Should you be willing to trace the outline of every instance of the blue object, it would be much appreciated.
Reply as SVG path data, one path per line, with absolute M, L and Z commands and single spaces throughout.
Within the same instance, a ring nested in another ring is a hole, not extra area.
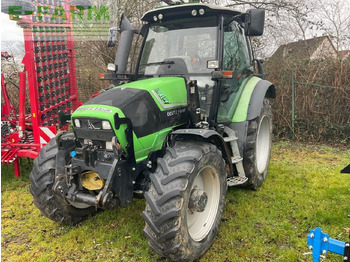
M 73 159 L 77 154 L 77 152 L 76 151 L 72 151 L 70 154 Z
M 307 238 L 307 243 L 309 247 L 310 250 L 312 250 L 313 260 L 313 262 L 319 262 L 320 258 L 321 255 L 325 255 L 329 252 L 335 253 L 340 255 L 344 255 L 345 249 L 345 242 L 339 241 L 335 239 L 330 238 L 328 234 L 323 233 L 321 228 L 318 227 L 314 230 L 310 230 L 310 231 Z

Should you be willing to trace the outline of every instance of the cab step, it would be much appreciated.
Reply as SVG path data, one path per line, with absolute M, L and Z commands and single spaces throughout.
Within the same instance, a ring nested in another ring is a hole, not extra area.
M 231 159 L 232 164 L 235 165 L 238 173 L 238 176 L 228 178 L 227 182 L 229 187 L 230 186 L 234 186 L 243 184 L 248 181 L 248 179 L 245 174 L 245 172 L 243 166 L 243 158 L 241 157 L 238 145 L 237 136 L 235 135 L 235 131 L 226 126 L 225 125 L 224 132 L 229 136 L 225 137 L 224 136 L 224 141 L 230 144 L 233 155 Z
M 231 177 L 227 178 L 227 185 L 230 186 L 236 186 L 241 185 L 247 182 L 248 180 L 248 178 L 247 177 L 233 176 L 235 177 Z

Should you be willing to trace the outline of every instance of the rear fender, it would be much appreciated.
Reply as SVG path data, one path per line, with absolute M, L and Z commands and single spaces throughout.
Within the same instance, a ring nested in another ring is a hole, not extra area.
M 258 116 L 262 107 L 264 97 L 271 98 L 276 98 L 276 93 L 274 85 L 270 81 L 260 79 L 256 77 L 252 77 L 245 86 L 239 102 L 232 120 L 234 123 L 252 120 Z
M 241 156 L 243 154 L 247 133 L 247 128 L 250 120 L 254 119 L 260 115 L 261 109 L 263 106 L 263 102 L 264 98 L 276 98 L 276 93 L 274 85 L 270 81 L 260 79 L 256 77 L 252 77 L 247 84 L 243 92 L 231 123 L 230 123 L 229 127 L 235 131 L 238 138 L 238 144 Z
M 260 114 L 261 109 L 263 105 L 263 101 L 265 97 L 268 98 L 274 98 L 276 97 L 276 93 L 274 85 L 270 82 L 266 80 L 260 80 L 255 87 L 251 97 L 248 109 L 247 116 L 247 120 L 251 120 L 259 116 Z

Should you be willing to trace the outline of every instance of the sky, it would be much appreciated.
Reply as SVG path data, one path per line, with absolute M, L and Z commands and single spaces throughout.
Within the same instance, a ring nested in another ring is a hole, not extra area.
M 0 13 L 1 15 L 1 27 L 0 25 L 1 31 L 1 42 L 6 41 L 22 41 L 23 43 L 23 32 L 21 28 L 16 24 L 16 21 L 10 20 L 8 14 Z

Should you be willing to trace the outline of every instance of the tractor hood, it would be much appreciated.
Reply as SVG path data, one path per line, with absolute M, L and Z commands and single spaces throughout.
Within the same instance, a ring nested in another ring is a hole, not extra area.
M 139 103 L 148 98 L 157 106 L 160 111 L 168 110 L 174 108 L 187 106 L 187 95 L 185 82 L 184 78 L 178 77 L 161 77 L 157 78 L 152 78 L 133 82 L 118 86 L 102 93 L 84 104 L 87 105 L 103 105 L 116 107 L 122 110 L 127 116 L 131 118 L 131 115 L 126 113 L 132 108 L 136 111 L 132 113 L 143 114 L 140 107 L 138 112 L 137 109 Z
M 135 143 L 135 148 L 140 138 L 145 138 L 172 128 L 183 124 L 188 121 L 187 106 L 187 95 L 186 86 L 184 78 L 178 77 L 158 77 L 128 83 L 108 90 L 95 97 L 76 110 L 72 115 L 72 121 L 77 138 L 92 139 L 88 137 L 94 134 L 94 140 L 99 140 L 110 141 L 111 137 L 111 131 L 115 135 L 123 146 L 126 144 L 125 132 L 126 124 L 119 125 L 117 118 L 127 118 L 131 120 Z M 103 120 L 109 121 L 111 129 L 106 131 L 103 126 Z M 140 142 L 146 148 L 150 148 L 150 144 Z M 76 122 L 80 123 L 80 127 L 76 126 Z

